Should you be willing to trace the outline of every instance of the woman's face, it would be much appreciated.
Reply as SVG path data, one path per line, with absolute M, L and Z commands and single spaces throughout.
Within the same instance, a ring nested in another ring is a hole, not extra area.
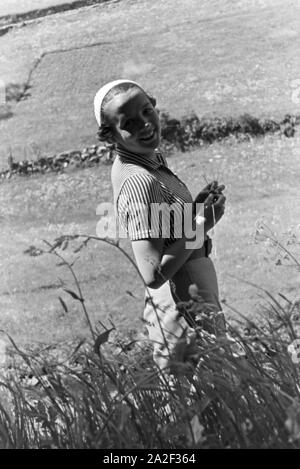
M 136 87 L 131 89 L 116 96 L 112 100 L 108 102 L 105 108 L 105 113 L 112 128 L 114 141 L 124 148 L 135 153 L 152 156 L 160 141 L 160 124 L 158 114 L 147 96 L 143 91 Z

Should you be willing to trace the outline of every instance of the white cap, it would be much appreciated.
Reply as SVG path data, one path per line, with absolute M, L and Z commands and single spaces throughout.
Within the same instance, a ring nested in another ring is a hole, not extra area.
M 94 100 L 94 110 L 95 116 L 99 126 L 101 126 L 101 109 L 102 103 L 104 98 L 110 90 L 116 86 L 117 86 L 124 83 L 129 83 L 133 84 L 137 86 L 142 90 L 144 91 L 139 84 L 134 81 L 124 79 L 120 79 L 108 83 L 101 87 L 96 94 Z

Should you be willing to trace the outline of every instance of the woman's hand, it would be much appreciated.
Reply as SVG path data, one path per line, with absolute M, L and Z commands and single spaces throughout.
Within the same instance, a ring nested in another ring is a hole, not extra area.
M 220 185 L 219 186 L 218 181 L 213 181 L 213 182 L 209 184 L 202 189 L 203 190 L 199 192 L 194 201 L 196 203 L 204 203 L 208 196 L 212 193 L 216 194 L 221 194 L 225 188 L 225 186 L 224 185 Z
M 206 220 L 204 224 L 204 228 L 205 232 L 206 232 L 213 228 L 216 223 L 221 219 L 224 214 L 225 210 L 225 204 L 226 198 L 222 193 L 210 193 L 204 202 L 204 216 Z
M 225 185 L 219 185 L 217 181 L 213 181 L 202 189 L 197 196 L 194 201 L 194 207 L 196 208 L 197 203 L 204 203 L 204 216 L 206 219 L 204 226 L 205 232 L 209 231 L 221 218 L 224 215 L 226 198 L 223 194 L 223 190 L 225 189 Z

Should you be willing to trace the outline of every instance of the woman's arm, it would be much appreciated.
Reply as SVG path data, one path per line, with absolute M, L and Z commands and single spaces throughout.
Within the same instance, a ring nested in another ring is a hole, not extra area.
M 146 284 L 150 288 L 158 288 L 171 278 L 187 260 L 193 252 L 193 249 L 186 249 L 185 245 L 187 241 L 187 238 L 183 237 L 174 242 L 171 246 L 168 247 L 163 256 L 162 253 L 164 238 L 151 238 L 132 241 L 132 246 L 136 261 L 141 274 Z M 197 247 L 199 248 L 202 246 L 203 242 Z
M 210 195 L 205 201 L 208 206 L 204 211 L 205 221 L 204 227 L 199 225 L 198 230 L 202 230 L 202 236 L 197 236 L 193 238 L 193 249 L 187 249 L 186 243 L 191 241 L 191 239 L 195 233 L 191 231 L 190 236 L 184 235 L 167 248 L 164 254 L 162 254 L 164 238 L 149 238 L 132 241 L 132 246 L 138 268 L 145 282 L 148 287 L 156 289 L 163 285 L 166 281 L 170 280 L 174 275 L 190 257 L 194 250 L 202 247 L 206 232 L 211 229 L 214 223 L 220 220 L 224 213 L 225 197 L 220 194 L 216 202 L 212 204 L 212 200 L 215 195 Z M 214 217 L 212 214 L 212 205 L 214 206 Z

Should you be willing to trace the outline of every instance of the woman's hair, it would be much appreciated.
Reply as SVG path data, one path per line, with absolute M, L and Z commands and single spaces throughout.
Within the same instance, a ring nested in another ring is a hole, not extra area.
M 101 115 L 101 124 L 98 129 L 97 134 L 99 141 L 111 141 L 112 135 L 112 131 L 111 126 L 107 119 L 105 115 L 105 107 L 114 97 L 119 95 L 131 89 L 137 88 L 140 89 L 136 84 L 130 83 L 121 83 L 110 90 L 105 96 L 102 102 L 100 111 Z M 145 93 L 154 108 L 156 105 L 156 99 L 148 93 Z

